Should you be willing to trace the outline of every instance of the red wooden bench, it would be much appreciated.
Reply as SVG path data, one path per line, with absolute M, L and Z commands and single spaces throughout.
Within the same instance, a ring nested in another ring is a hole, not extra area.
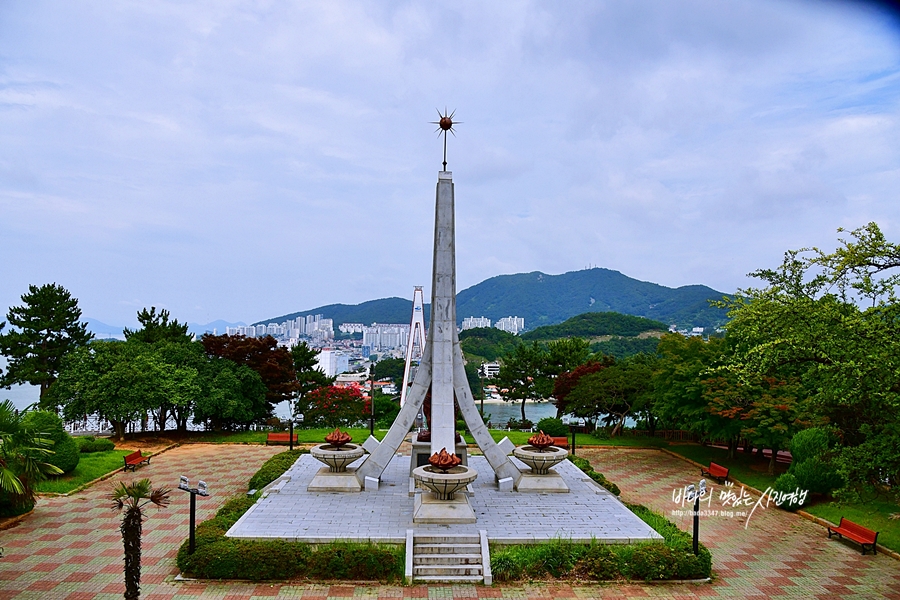
M 562 448 L 568 449 L 569 441 L 568 437 L 561 436 L 557 437 L 552 437 L 553 441 L 553 445 Z
M 124 457 L 124 469 L 125 473 L 130 467 L 132 471 L 135 471 L 136 466 L 140 464 L 145 462 L 149 464 L 151 457 L 147 456 L 148 457 L 143 456 L 140 451 L 136 451 L 130 454 L 129 454 Z
M 862 554 L 865 555 L 867 551 L 867 546 L 871 546 L 874 555 L 878 553 L 876 547 L 878 532 L 869 529 L 861 526 L 842 517 L 838 527 L 828 527 L 828 535 L 829 539 L 835 534 L 839 535 L 841 538 L 846 537 L 860 544 L 862 549 Z
M 711 462 L 708 468 L 701 467 L 701 474 L 716 479 L 719 483 L 723 483 L 728 479 L 729 469 L 717 464 L 718 463 Z
M 266 445 L 278 443 L 282 443 L 286 444 L 290 443 L 290 433 L 267 433 Z M 294 444 L 297 444 L 298 438 L 298 434 L 293 434 L 293 440 Z

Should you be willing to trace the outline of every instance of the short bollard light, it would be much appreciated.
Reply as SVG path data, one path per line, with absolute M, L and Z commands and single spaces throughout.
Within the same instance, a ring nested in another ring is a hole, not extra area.
M 180 482 L 178 488 L 191 494 L 190 503 L 189 538 L 189 554 L 193 554 L 195 549 L 195 523 L 196 501 L 196 496 L 210 496 L 206 482 L 200 480 L 196 488 L 190 487 L 190 483 L 188 478 L 184 476 L 180 476 Z
M 699 555 L 699 506 L 701 497 L 706 494 L 706 479 L 700 479 L 697 491 L 692 483 L 686 488 L 686 499 L 689 503 L 692 499 L 694 501 L 693 516 L 693 551 L 695 555 Z

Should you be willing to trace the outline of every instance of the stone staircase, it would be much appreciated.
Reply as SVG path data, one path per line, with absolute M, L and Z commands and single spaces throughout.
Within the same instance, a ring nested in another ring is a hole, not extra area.
M 411 582 L 483 583 L 490 586 L 492 582 L 487 536 L 485 530 L 476 535 L 415 535 L 413 530 L 407 530 L 406 577 Z

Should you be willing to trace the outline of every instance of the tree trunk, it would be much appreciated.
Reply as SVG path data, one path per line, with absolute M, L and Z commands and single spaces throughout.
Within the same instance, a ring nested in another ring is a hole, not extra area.
M 122 534 L 124 547 L 124 567 L 125 589 L 124 599 L 129 600 L 138 600 L 140 595 L 141 548 L 142 518 L 140 508 L 131 507 L 127 509 L 120 528 Z
M 657 424 L 657 419 L 651 414 L 653 413 L 648 413 L 647 424 L 648 422 L 648 432 L 650 437 L 655 437 L 655 433 Z
M 728 458 L 734 460 L 738 443 L 738 439 L 736 435 L 729 439 Z
M 770 475 L 774 475 L 775 471 L 776 458 L 778 453 L 777 449 L 772 448 L 772 452 L 768 468 L 768 472 Z
M 123 441 L 124 439 L 126 424 L 124 421 L 110 420 L 117 438 L 117 441 Z

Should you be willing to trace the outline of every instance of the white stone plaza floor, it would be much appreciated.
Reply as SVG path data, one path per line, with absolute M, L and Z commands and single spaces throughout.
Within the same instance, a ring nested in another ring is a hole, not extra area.
M 477 523 L 445 525 L 413 523 L 414 498 L 410 495 L 409 472 L 409 456 L 396 455 L 382 476 L 378 490 L 353 493 L 309 493 L 306 488 L 322 464 L 306 453 L 284 474 L 291 479 L 276 484 L 267 496 L 259 500 L 228 532 L 227 536 L 248 539 L 282 539 L 315 543 L 324 543 L 337 540 L 405 543 L 407 529 L 412 529 L 416 535 L 452 535 L 475 534 L 484 529 L 490 541 L 498 543 L 531 543 L 556 539 L 608 543 L 625 543 L 662 539 L 655 531 L 632 513 L 612 494 L 595 483 L 567 460 L 554 467 L 567 483 L 571 492 L 554 494 L 505 492 L 499 490 L 492 470 L 484 456 L 469 456 L 469 466 L 477 470 L 480 476 L 471 486 L 470 502 L 477 517 Z M 524 473 L 528 470 L 524 464 L 512 459 Z

